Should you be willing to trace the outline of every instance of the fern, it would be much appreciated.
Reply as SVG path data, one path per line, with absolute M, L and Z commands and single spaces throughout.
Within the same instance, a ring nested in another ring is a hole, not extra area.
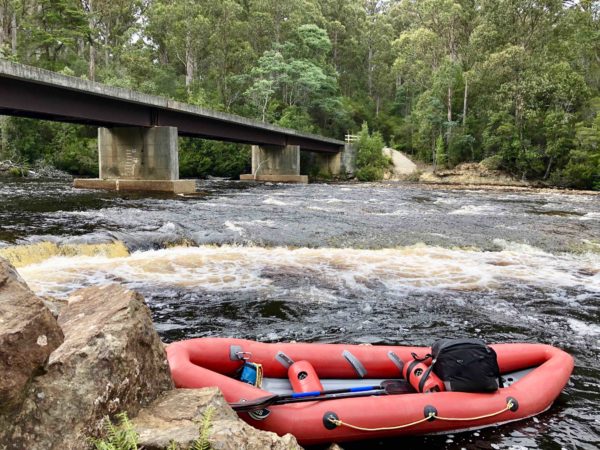
M 106 439 L 92 440 L 96 450 L 138 450 L 138 435 L 135 431 L 126 413 L 121 413 L 117 415 L 119 423 L 118 425 L 113 424 L 108 417 L 105 419 L 104 426 L 106 435 Z
M 139 436 L 135 431 L 126 413 L 121 413 L 117 415 L 118 425 L 113 424 L 108 417 L 105 420 L 104 425 L 106 438 L 92 441 L 96 450 L 138 450 L 138 444 Z M 212 426 L 212 421 L 215 410 L 214 406 L 208 406 L 203 415 L 199 430 L 200 434 L 197 440 L 194 441 L 190 450 L 211 450 L 211 445 L 209 439 Z M 167 448 L 167 450 L 179 450 L 178 444 L 172 441 Z
M 192 444 L 191 450 L 211 450 L 211 445 L 209 439 L 212 426 L 212 418 L 216 409 L 211 405 L 207 407 L 207 408 L 203 415 L 202 421 L 200 427 L 200 435 L 198 439 Z

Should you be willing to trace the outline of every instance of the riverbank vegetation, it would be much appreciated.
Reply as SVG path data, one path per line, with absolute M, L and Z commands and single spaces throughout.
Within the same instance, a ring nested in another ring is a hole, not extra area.
M 530 0 L 221 0 L 135 0 L 131 1 L 79 0 L 0 0 L 0 57 L 117 86 L 134 89 L 306 131 L 340 138 L 347 132 L 358 133 L 364 121 L 390 145 L 436 167 L 453 167 L 461 162 L 482 162 L 526 180 L 536 179 L 559 185 L 600 189 L 600 8 L 597 1 Z M 97 169 L 93 128 L 4 117 L 0 122 L 0 158 L 30 162 L 41 159 L 75 173 L 95 173 Z M 234 176 L 248 168 L 248 148 L 188 140 L 181 145 L 182 174 L 189 176 L 217 175 Z

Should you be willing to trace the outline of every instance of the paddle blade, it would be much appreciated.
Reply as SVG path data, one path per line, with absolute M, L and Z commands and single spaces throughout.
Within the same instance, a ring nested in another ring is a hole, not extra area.
M 253 400 L 243 401 L 229 404 L 232 409 L 237 412 L 246 412 L 254 410 L 261 409 L 265 408 L 275 403 L 281 396 L 275 395 L 271 395 L 258 398 Z
M 381 383 L 381 387 L 385 392 L 385 393 L 390 395 L 399 394 L 404 394 L 414 392 L 416 392 L 409 383 L 405 380 L 386 380 Z

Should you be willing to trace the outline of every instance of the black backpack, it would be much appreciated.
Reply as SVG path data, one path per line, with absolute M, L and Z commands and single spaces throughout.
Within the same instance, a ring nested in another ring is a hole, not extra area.
M 442 339 L 435 342 L 432 348 L 432 361 L 431 368 L 436 375 L 443 380 L 445 387 L 447 391 L 469 392 L 494 392 L 502 385 L 496 352 L 480 339 Z

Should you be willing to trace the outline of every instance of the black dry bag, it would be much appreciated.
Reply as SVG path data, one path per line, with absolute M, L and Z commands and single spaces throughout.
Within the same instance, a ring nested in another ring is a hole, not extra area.
M 502 387 L 496 352 L 480 339 L 442 339 L 435 342 L 432 348 L 432 365 L 434 373 L 443 380 L 445 387 L 447 391 L 471 392 L 493 392 Z

